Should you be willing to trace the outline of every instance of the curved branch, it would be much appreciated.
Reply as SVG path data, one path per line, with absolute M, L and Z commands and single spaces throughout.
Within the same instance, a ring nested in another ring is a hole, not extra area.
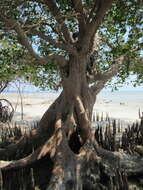
M 42 145 L 35 150 L 29 155 L 24 158 L 18 160 L 10 161 L 0 161 L 0 169 L 4 170 L 8 170 L 13 169 L 22 168 L 27 166 L 33 163 L 38 160 L 39 160 L 45 156 L 49 153 L 51 153 L 51 157 L 52 156 L 56 148 L 57 142 L 57 138 L 59 135 L 60 131 L 58 127 L 57 128 L 57 129 L 52 137 L 51 137 Z
M 100 2 L 100 0 L 96 0 L 89 14 L 89 16 L 87 21 L 89 24 L 91 20 L 92 21 L 94 17 L 94 14 L 95 16 L 97 11 L 99 8 L 101 0 Z
M 39 57 L 37 60 L 37 63 L 40 64 L 45 64 L 49 61 L 56 61 L 56 62 L 60 67 L 64 67 L 68 62 L 66 60 L 62 55 L 52 54 L 50 55 L 49 55 L 45 57 L 41 58 L 43 57 Z
M 92 18 L 92 22 L 90 23 L 89 24 L 91 28 L 91 33 L 92 33 L 94 34 L 97 30 L 100 24 L 101 24 L 104 17 L 106 13 L 111 7 L 114 0 L 101 0 L 100 3 L 99 2 L 97 7 L 96 14 L 97 15 Z
M 94 36 L 102 22 L 104 17 L 107 12 L 111 7 L 114 0 L 101 0 L 99 6 L 97 6 L 97 10 L 95 5 L 95 9 L 96 13 L 95 14 L 91 13 L 94 15 L 95 15 L 92 20 L 92 22 L 88 23 L 86 29 L 87 27 L 86 34 L 86 35 L 84 39 L 83 40 L 83 45 L 86 50 L 88 50 L 90 47 L 90 43 L 92 43 L 93 39 Z M 89 29 L 90 27 L 90 31 Z
M 0 81 L 0 92 L 1 94 L 8 85 L 9 81 L 7 80 L 5 81 Z
M 75 49 L 70 45 L 68 45 L 64 44 L 52 39 L 52 37 L 48 35 L 46 35 L 43 33 L 39 31 L 33 29 L 32 32 L 33 32 L 41 38 L 47 42 L 48 42 L 54 46 L 56 48 L 58 48 L 66 51 L 71 54 L 76 55 L 77 55 L 77 53 Z
M 92 87 L 91 85 L 91 89 L 95 95 L 96 95 L 103 89 L 105 85 L 110 79 L 117 74 L 120 68 L 128 59 L 128 57 L 126 56 L 122 56 L 120 57 L 114 61 L 110 68 L 105 72 L 104 73 L 100 73 L 94 76 L 94 77 L 91 82 L 96 82 L 96 85 L 95 83 Z M 97 83 L 96 81 L 97 79 Z
M 47 1 L 37 0 L 36 0 L 37 2 L 42 3 L 48 6 L 49 9 L 51 13 L 55 18 L 57 22 L 59 25 L 60 30 L 63 34 L 66 41 L 68 42 L 72 42 L 73 40 L 67 27 L 64 21 L 65 21 L 61 15 L 59 8 L 58 9 L 56 2 L 55 4 L 54 0 Z
M 17 34 L 19 43 L 25 47 L 26 47 L 29 52 L 34 58 L 39 59 L 39 57 L 34 50 L 30 42 L 29 41 L 27 36 L 26 33 L 25 33 L 20 25 L 16 20 L 7 18 L 3 16 L 1 16 L 8 28 L 6 29 L 11 30 L 15 30 L 15 31 Z
M 0 99 L 0 103 L 1 105 L 0 105 L 0 111 L 2 111 L 3 113 L 4 107 L 8 109 L 7 111 L 8 111 L 8 113 L 6 112 L 7 114 L 6 114 L 7 115 L 6 117 L 7 117 L 7 120 L 11 121 L 12 118 L 15 110 L 14 109 L 12 103 L 8 100 L 3 98 L 2 99 Z M 6 102 L 8 106 L 4 106 L 4 107 L 2 106 L 2 101 Z M 9 105 L 11 109 L 9 110 Z M 2 106 L 2 107 L 1 106 Z M 2 110 L 1 110 L 2 109 Z M 4 112 L 5 112 L 5 111 Z
M 41 149 L 41 146 L 40 148 L 35 151 L 35 152 L 24 158 L 16 161 L 0 161 L 0 169 L 3 170 L 8 170 L 12 169 L 23 168 L 31 164 L 35 161 L 38 160 L 37 157 L 37 156 L 39 153 Z
M 85 14 L 84 13 L 83 5 L 81 0 L 73 0 L 72 2 L 74 10 L 75 10 L 77 14 L 77 18 L 79 23 L 79 33 L 82 33 L 85 29 L 86 23 L 86 19 L 87 19 Z
M 12 19 L 7 19 L 6 17 L 2 16 L 3 19 L 8 26 L 10 30 L 15 30 L 15 31 L 17 34 L 19 43 L 24 46 L 35 59 L 37 64 L 42 65 L 40 64 L 45 64 L 49 61 L 54 60 L 61 66 L 65 66 L 67 63 L 67 62 L 63 56 L 55 54 L 49 55 L 45 57 L 40 57 L 34 50 L 31 43 L 30 43 L 28 38 L 25 32 L 22 28 L 18 22 Z

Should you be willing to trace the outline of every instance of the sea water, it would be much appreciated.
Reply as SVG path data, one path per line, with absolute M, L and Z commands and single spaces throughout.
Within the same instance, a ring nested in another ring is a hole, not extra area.
M 143 102 L 143 87 L 133 88 L 126 86 L 116 91 L 111 91 L 110 87 L 106 89 L 101 91 L 98 95 L 97 98 L 99 99 L 103 99 L 104 101 L 117 103 L 134 102 Z M 61 90 L 57 91 L 51 90 L 43 90 L 35 86 L 30 84 L 30 83 L 21 82 L 18 84 L 12 83 L 7 87 L 3 93 L 4 94 L 17 94 L 21 93 L 22 94 L 40 94 L 39 98 L 41 98 L 42 94 L 47 94 L 47 98 L 51 98 L 49 97 L 56 98 L 60 94 Z M 44 95 L 43 97 L 45 97 Z
M 112 91 L 107 90 L 107 91 L 105 90 L 101 92 L 98 96 L 100 98 L 101 98 L 106 101 L 118 103 L 117 102 L 123 103 L 132 102 L 143 102 L 143 92 L 142 88 L 141 90 L 135 90 L 135 88 L 128 90 L 120 90 L 112 92 Z
M 100 92 L 97 96 L 97 100 L 93 111 L 100 114 L 104 113 L 104 115 L 108 114 L 110 116 L 109 117 L 122 119 L 125 120 L 135 120 L 139 118 L 138 112 L 140 108 L 141 112 L 143 112 L 143 88 L 128 88 L 127 86 L 123 88 L 112 92 L 111 89 L 105 89 Z M 57 92 L 57 91 L 46 90 L 42 90 L 35 86 L 28 83 L 20 83 L 18 87 L 10 84 L 9 86 L 2 94 L 14 95 L 14 94 L 18 95 L 19 93 L 23 95 L 34 95 L 31 97 L 35 98 L 33 99 L 38 98 L 40 101 L 43 100 L 43 102 L 48 100 L 48 99 L 52 100 L 49 102 L 52 103 L 59 95 L 61 91 L 61 90 Z M 42 106 L 44 106 L 43 103 Z M 47 105 L 46 108 L 47 110 Z

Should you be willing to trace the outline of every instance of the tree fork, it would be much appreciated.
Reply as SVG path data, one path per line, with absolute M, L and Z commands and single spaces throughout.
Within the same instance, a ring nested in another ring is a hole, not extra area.
M 90 179 L 86 180 L 87 176 L 89 175 L 85 165 L 89 165 L 89 170 L 96 176 L 101 177 L 101 165 L 104 169 L 105 165 L 114 177 L 116 172 L 112 168 L 114 160 L 114 168 L 116 169 L 119 165 L 127 170 L 127 175 L 136 174 L 142 174 L 142 159 L 138 158 L 130 158 L 126 155 L 122 156 L 119 154 L 107 151 L 99 147 L 94 136 L 91 126 L 91 122 L 93 105 L 96 99 L 89 87 L 86 80 L 85 67 L 86 63 L 79 59 L 73 60 L 69 64 L 68 76 L 63 76 L 63 91 L 56 100 L 45 113 L 40 122 L 39 130 L 38 128 L 29 142 L 34 144 L 34 151 L 28 156 L 17 161 L 5 162 L 1 162 L 1 169 L 4 171 L 28 167 L 32 167 L 33 164 L 46 157 L 52 160 L 53 165 L 50 175 L 50 180 L 48 188 L 54 190 L 81 189 L 85 188 L 88 183 L 91 189 L 95 187 Z M 13 147 L 12 154 L 16 153 L 16 149 L 24 148 L 24 140 L 20 140 L 18 144 L 14 145 L 10 145 L 9 152 L 9 157 L 11 154 L 10 149 Z M 91 161 L 92 161 L 96 172 L 92 171 Z M 139 165 L 140 162 L 141 170 L 136 169 Z M 128 163 L 133 163 L 133 166 L 128 166 Z M 96 180 L 94 179 L 95 183 L 100 186 Z M 40 138 L 42 142 L 38 142 Z M 78 64 L 82 65 L 80 68 Z

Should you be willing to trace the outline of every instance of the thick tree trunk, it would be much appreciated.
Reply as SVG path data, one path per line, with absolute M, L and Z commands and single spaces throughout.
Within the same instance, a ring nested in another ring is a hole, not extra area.
M 40 122 L 40 127 L 36 130 L 27 135 L 21 139 L 15 144 L 9 145 L 4 149 L 0 151 L 0 157 L 3 159 L 11 159 L 20 158 L 24 155 L 29 153 L 33 149 L 37 149 L 30 155 L 15 162 L 7 162 L 7 164 L 4 162 L 0 162 L 6 166 L 1 170 L 10 170 L 18 168 L 30 166 L 30 165 L 48 155 L 53 162 L 53 168 L 51 176 L 50 188 L 57 189 L 67 189 L 67 186 L 74 187 L 70 189 L 78 189 L 75 187 L 79 186 L 79 182 L 76 178 L 77 162 L 78 162 L 77 155 L 75 155 L 79 153 L 81 146 L 91 139 L 91 122 L 93 103 L 93 98 L 88 87 L 86 79 L 85 67 L 86 63 L 85 64 L 86 59 L 80 59 L 76 57 L 70 59 L 68 67 L 61 70 L 63 74 L 63 91 L 57 99 L 51 106 L 43 116 Z M 21 154 L 17 155 L 20 149 Z M 24 149 L 28 146 L 28 150 Z
M 14 161 L 0 162 L 0 166 L 2 171 L 3 185 L 6 190 L 10 190 L 13 189 L 9 180 L 8 176 L 24 168 L 33 168 L 35 178 L 35 182 L 42 190 L 81 190 L 90 189 L 88 190 L 97 189 L 114 189 L 114 185 L 116 185 L 116 189 L 127 189 L 127 179 L 125 174 L 123 175 L 118 169 L 117 163 L 121 163 L 122 166 L 127 169 L 127 162 L 129 161 L 133 163 L 135 159 L 134 160 L 130 160 L 125 157 L 126 163 L 120 162 L 121 156 L 115 154 L 104 150 L 99 147 L 94 136 L 91 126 L 93 106 L 95 102 L 95 97 L 88 86 L 86 78 L 86 57 L 82 55 L 81 57 L 71 57 L 68 66 L 61 70 L 62 74 L 63 91 L 54 103 L 50 107 L 41 119 L 39 128 L 33 131 L 29 134 L 23 137 L 15 144 L 10 145 L 1 150 L 0 151 L 0 159 L 16 159 L 21 158 L 20 160 Z M 38 166 L 38 171 L 42 173 L 42 177 L 36 175 L 37 171 Z M 136 171 L 136 173 L 142 173 L 143 166 L 141 164 L 141 170 Z M 131 165 L 129 169 L 131 171 L 135 171 L 135 169 Z M 114 161 L 114 170 L 112 167 L 112 161 Z M 120 180 L 115 179 L 117 175 L 118 174 Z M 18 187 L 14 189 L 20 189 L 20 185 Z

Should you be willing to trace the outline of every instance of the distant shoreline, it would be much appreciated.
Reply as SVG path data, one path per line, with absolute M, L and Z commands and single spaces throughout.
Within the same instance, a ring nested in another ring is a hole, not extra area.
M 113 91 L 112 91 L 108 89 L 104 89 L 100 92 L 103 93 L 114 93 L 112 94 L 120 93 L 143 93 L 143 89 L 139 89 L 135 90 L 134 88 L 134 90 L 130 89 L 126 89 L 122 90 L 124 89 Z M 51 93 L 56 94 L 61 92 L 61 90 L 57 91 L 51 90 L 44 90 L 46 91 L 42 90 L 38 89 L 40 90 L 32 90 L 28 89 L 26 90 L 21 90 L 21 93 L 24 94 L 36 94 L 34 93 L 38 94 L 40 93 L 44 94 Z M 4 90 L 6 91 L 2 92 L 4 94 L 18 94 L 18 90 Z
M 93 110 L 95 114 L 99 114 L 101 115 L 103 113 L 105 117 L 107 113 L 108 114 L 110 118 L 119 119 L 129 121 L 135 121 L 139 119 L 138 113 L 139 109 L 143 112 L 143 94 L 140 90 L 140 92 L 133 93 L 116 91 L 117 92 L 104 92 L 100 93 L 97 97 L 97 100 L 94 106 L 94 110 Z M 29 90 L 27 95 L 26 93 L 22 94 L 22 100 L 24 111 L 24 120 L 26 120 L 30 121 L 40 119 L 45 112 L 48 108 L 54 101 L 57 97 L 58 97 L 59 93 L 53 92 L 44 92 L 40 93 L 38 92 L 31 93 Z M 13 106 L 16 107 L 16 111 L 14 116 L 14 120 L 20 120 L 21 112 L 21 107 L 20 98 L 18 93 L 13 93 L 7 92 L 9 93 L 4 93 L 0 94 L 0 98 L 5 98 L 12 102 Z

